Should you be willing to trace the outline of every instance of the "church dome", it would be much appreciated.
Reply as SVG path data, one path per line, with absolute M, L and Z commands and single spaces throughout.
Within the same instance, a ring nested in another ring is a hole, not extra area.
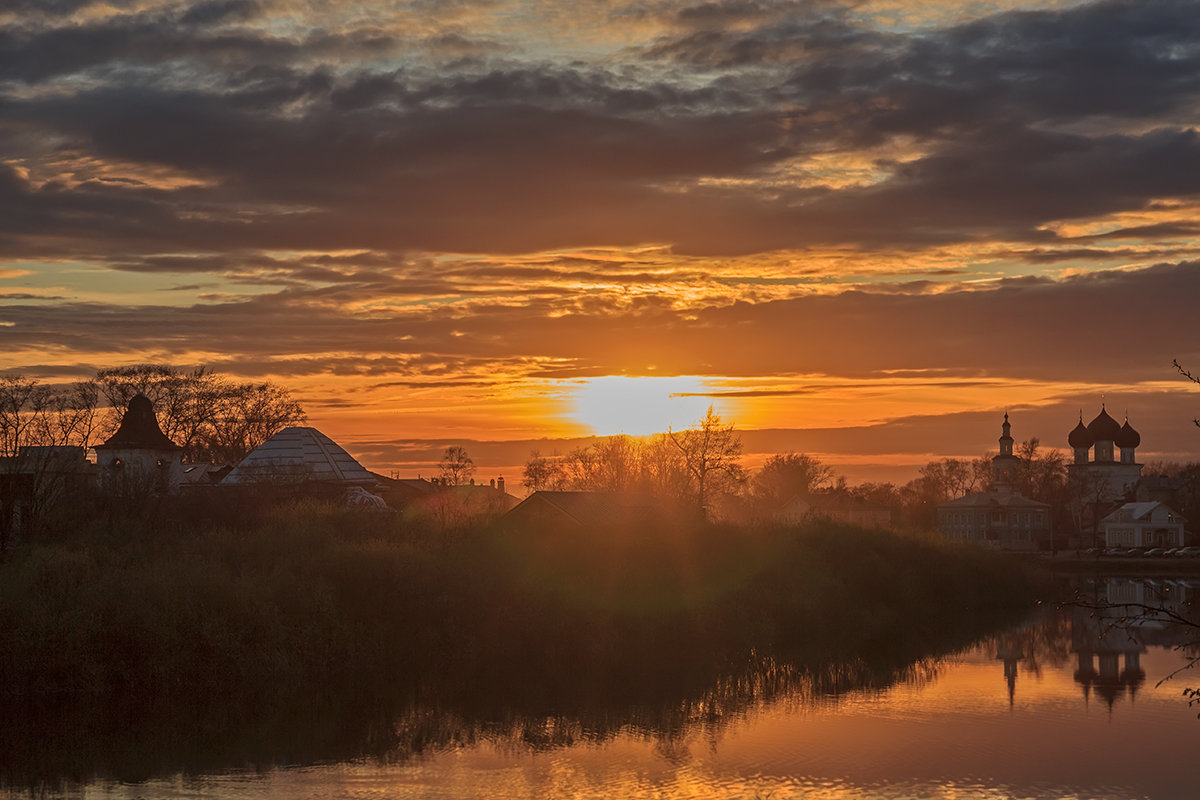
M 1087 427 L 1088 431 L 1095 441 L 1115 441 L 1119 434 L 1121 429 L 1120 424 L 1108 414 L 1102 405 L 1102 410 L 1098 416 L 1089 423 Z
M 1081 418 L 1076 427 L 1069 433 L 1068 442 L 1071 447 L 1077 449 L 1081 449 L 1090 448 L 1094 442 L 1094 438 L 1086 427 L 1082 422 Z
M 1127 418 L 1119 431 L 1117 438 L 1114 440 L 1117 446 L 1124 449 L 1135 448 L 1140 445 L 1140 435 L 1129 423 Z

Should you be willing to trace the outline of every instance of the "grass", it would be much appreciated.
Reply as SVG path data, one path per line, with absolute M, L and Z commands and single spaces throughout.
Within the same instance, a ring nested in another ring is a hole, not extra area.
M 825 523 L 796 528 L 542 531 L 467 530 L 451 540 L 414 537 L 396 517 L 357 515 L 309 503 L 282 507 L 246 526 L 105 525 L 13 552 L 0 569 L 0 693 L 11 719 L 66 724 L 68 742 L 43 729 L 39 736 L 69 750 L 81 728 L 73 718 L 80 708 L 107 709 L 101 715 L 143 720 L 130 729 L 166 728 L 159 741 L 178 740 L 180 724 L 207 743 L 181 738 L 181 754 L 221 748 L 233 731 L 279 727 L 270 721 L 311 712 L 326 724 L 351 709 L 433 709 L 463 721 L 475 735 L 498 719 L 587 719 L 593 731 L 634 719 L 675 725 L 691 707 L 731 708 L 824 674 L 829 682 L 885 683 L 919 660 L 957 648 L 1020 615 L 1029 605 L 1034 585 L 1018 563 L 993 554 L 936 541 Z M 304 748 L 333 747 L 324 734 L 302 739 Z M 11 752 L 23 752 L 17 733 L 0 731 Z

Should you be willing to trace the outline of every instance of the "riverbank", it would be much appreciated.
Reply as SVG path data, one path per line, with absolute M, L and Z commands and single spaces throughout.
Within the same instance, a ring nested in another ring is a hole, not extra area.
M 469 730 L 504 719 L 585 718 L 602 728 L 629 724 L 668 726 L 687 708 L 719 708 L 751 684 L 768 693 L 826 674 L 830 689 L 885 684 L 916 662 L 956 649 L 1020 617 L 1037 596 L 1037 580 L 1013 558 L 936 541 L 830 524 L 748 530 L 717 527 L 646 531 L 467 531 L 453 538 L 415 541 L 389 516 L 356 515 L 312 505 L 278 510 L 248 529 L 132 528 L 87 532 L 13 553 L 0 567 L 0 695 L 12 720 L 32 714 L 43 754 L 87 746 L 74 735 L 111 715 L 127 730 L 154 730 L 159 741 L 179 740 L 181 753 L 216 747 L 242 730 L 313 730 L 304 747 L 330 736 L 329 719 L 343 719 L 349 731 L 337 741 L 338 756 L 393 729 L 392 711 L 417 706 L 448 711 Z M 90 708 L 90 723 L 74 718 Z
M 733 658 L 750 651 L 791 656 L 819 653 L 836 656 L 891 646 L 925 650 L 949 632 L 967 632 L 1025 607 L 1031 594 L 1028 578 L 1013 560 L 945 543 L 828 524 L 752 530 L 710 527 L 666 531 L 584 532 L 570 536 L 541 532 L 468 531 L 450 541 L 412 542 L 390 518 L 354 515 L 312 505 L 280 510 L 249 530 L 110 530 L 28 547 L 0 565 L 0 693 L 41 695 L 66 693 L 167 695 L 242 692 L 261 698 L 264 687 L 370 690 L 401 673 L 495 673 L 561 659 L 563 667 L 595 662 L 637 663 L 704 653 Z

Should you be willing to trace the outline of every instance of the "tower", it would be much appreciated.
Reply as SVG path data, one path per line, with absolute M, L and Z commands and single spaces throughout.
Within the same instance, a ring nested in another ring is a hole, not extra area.
M 95 446 L 102 488 L 112 493 L 140 496 L 156 493 L 173 492 L 178 489 L 182 476 L 182 448 L 174 443 L 162 432 L 154 413 L 152 401 L 139 392 L 131 400 L 118 429 L 105 443 Z
M 1014 441 L 1011 435 L 1011 427 L 1007 411 L 1002 426 L 1002 434 L 999 440 L 999 452 L 992 459 L 993 482 L 998 492 L 1011 492 L 1020 464 L 1020 460 L 1013 452 L 1013 445 Z

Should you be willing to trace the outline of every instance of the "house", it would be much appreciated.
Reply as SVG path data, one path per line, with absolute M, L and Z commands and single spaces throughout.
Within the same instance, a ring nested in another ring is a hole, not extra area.
M 80 446 L 21 446 L 15 455 L 0 457 L 0 551 L 7 549 L 32 533 L 38 522 L 46 512 L 74 503 L 95 481 L 95 464 L 87 460 L 85 448 Z
M 1022 496 L 1014 490 L 1013 485 L 1021 460 L 1014 454 L 1009 417 L 1005 412 L 998 452 L 992 459 L 993 487 L 990 491 L 977 492 L 937 505 L 938 528 L 943 535 L 951 539 L 981 543 L 998 549 L 1013 550 L 1035 550 L 1044 542 L 1051 542 L 1050 505 Z
M 796 496 L 773 515 L 776 521 L 793 524 L 816 518 L 835 521 L 863 527 L 889 528 L 892 521 L 892 511 L 886 507 L 844 493 L 828 492 L 821 492 L 806 497 Z
M 1107 547 L 1166 547 L 1184 545 L 1186 520 L 1178 513 L 1163 503 L 1157 501 L 1125 503 L 1100 520 L 1100 531 Z
M 639 527 L 673 521 L 677 516 L 653 495 L 639 492 L 538 491 L 531 494 L 502 517 L 501 524 L 510 529 L 547 530 L 577 530 L 591 528 Z

